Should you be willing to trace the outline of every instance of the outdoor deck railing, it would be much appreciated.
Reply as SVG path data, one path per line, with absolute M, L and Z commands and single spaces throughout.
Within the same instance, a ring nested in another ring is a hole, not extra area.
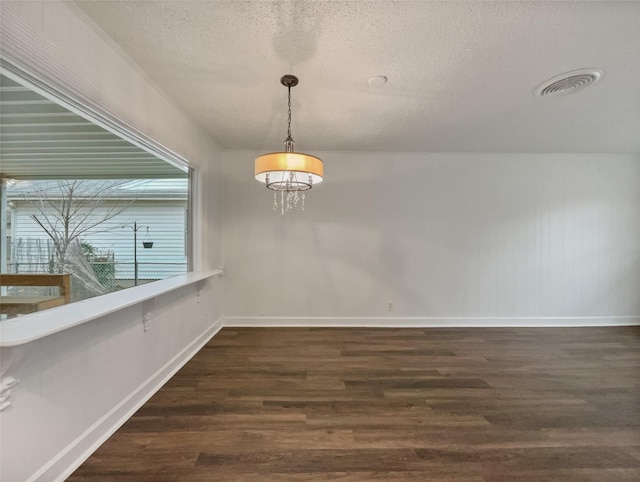
M 131 262 L 88 262 L 89 268 L 84 270 L 91 279 L 91 283 L 72 275 L 71 282 L 71 295 L 72 301 L 77 301 L 101 294 L 117 291 L 132 287 L 136 284 L 135 275 L 135 264 Z M 144 263 L 138 263 L 138 275 L 137 284 L 139 285 L 187 273 L 187 263 Z M 53 267 L 48 263 L 28 263 L 8 263 L 7 268 L 7 273 L 22 274 L 51 274 L 59 271 L 52 271 Z M 14 291 L 18 290 L 21 294 L 48 295 L 48 288 L 19 287 L 21 288 L 10 288 Z M 77 269 L 62 270 L 66 272 L 77 273 Z

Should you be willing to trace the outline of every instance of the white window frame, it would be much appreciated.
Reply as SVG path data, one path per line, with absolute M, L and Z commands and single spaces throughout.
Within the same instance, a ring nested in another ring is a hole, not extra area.
M 99 296 L 0 322 L 0 347 L 16 346 L 36 340 L 67 329 L 182 287 L 216 276 L 222 276 L 222 270 L 210 270 L 202 271 L 202 247 L 198 240 L 198 234 L 201 230 L 199 214 L 202 210 L 202 199 L 198 187 L 200 179 L 198 171 L 183 157 L 100 107 L 85 102 L 69 93 L 56 88 L 46 81 L 2 57 L 0 61 L 0 73 L 112 133 L 188 173 L 189 183 L 187 229 L 187 273 L 182 275 Z

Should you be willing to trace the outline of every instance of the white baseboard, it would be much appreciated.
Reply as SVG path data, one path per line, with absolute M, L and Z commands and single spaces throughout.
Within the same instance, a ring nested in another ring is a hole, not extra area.
M 145 403 L 223 327 L 222 320 L 218 320 L 191 343 L 144 382 L 126 398 L 96 422 L 66 447 L 30 478 L 27 481 L 62 481 L 70 475 L 101 445 Z
M 238 317 L 232 316 L 223 318 L 223 326 L 228 327 L 351 327 L 408 328 L 503 327 L 576 327 L 601 326 L 633 326 L 640 325 L 640 316 L 558 317 L 267 317 L 263 316 L 251 317 Z

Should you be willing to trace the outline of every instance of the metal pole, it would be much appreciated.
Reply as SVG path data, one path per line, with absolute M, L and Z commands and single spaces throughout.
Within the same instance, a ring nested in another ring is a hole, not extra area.
M 8 222 L 7 215 L 7 187 L 6 178 L 0 174 L 0 251 L 0 273 L 8 273 L 7 260 L 9 253 L 10 247 L 7 242 L 7 226 Z M 7 287 L 0 287 L 0 295 L 7 295 Z
M 137 250 L 137 222 L 134 222 L 134 286 L 138 286 L 138 271 Z
M 6 178 L 0 174 L 0 249 L 0 272 L 7 273 L 7 259 L 9 256 L 9 250 L 10 248 L 7 243 L 7 226 L 8 222 L 7 215 L 8 206 L 7 199 L 7 185 Z

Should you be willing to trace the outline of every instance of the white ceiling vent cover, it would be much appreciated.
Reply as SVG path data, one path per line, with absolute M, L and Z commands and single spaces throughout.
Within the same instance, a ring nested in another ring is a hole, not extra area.
M 594 84 L 600 80 L 604 74 L 604 71 L 600 69 L 581 69 L 562 74 L 546 81 L 539 87 L 535 91 L 536 95 L 541 96 L 548 96 L 573 93 L 586 88 Z

